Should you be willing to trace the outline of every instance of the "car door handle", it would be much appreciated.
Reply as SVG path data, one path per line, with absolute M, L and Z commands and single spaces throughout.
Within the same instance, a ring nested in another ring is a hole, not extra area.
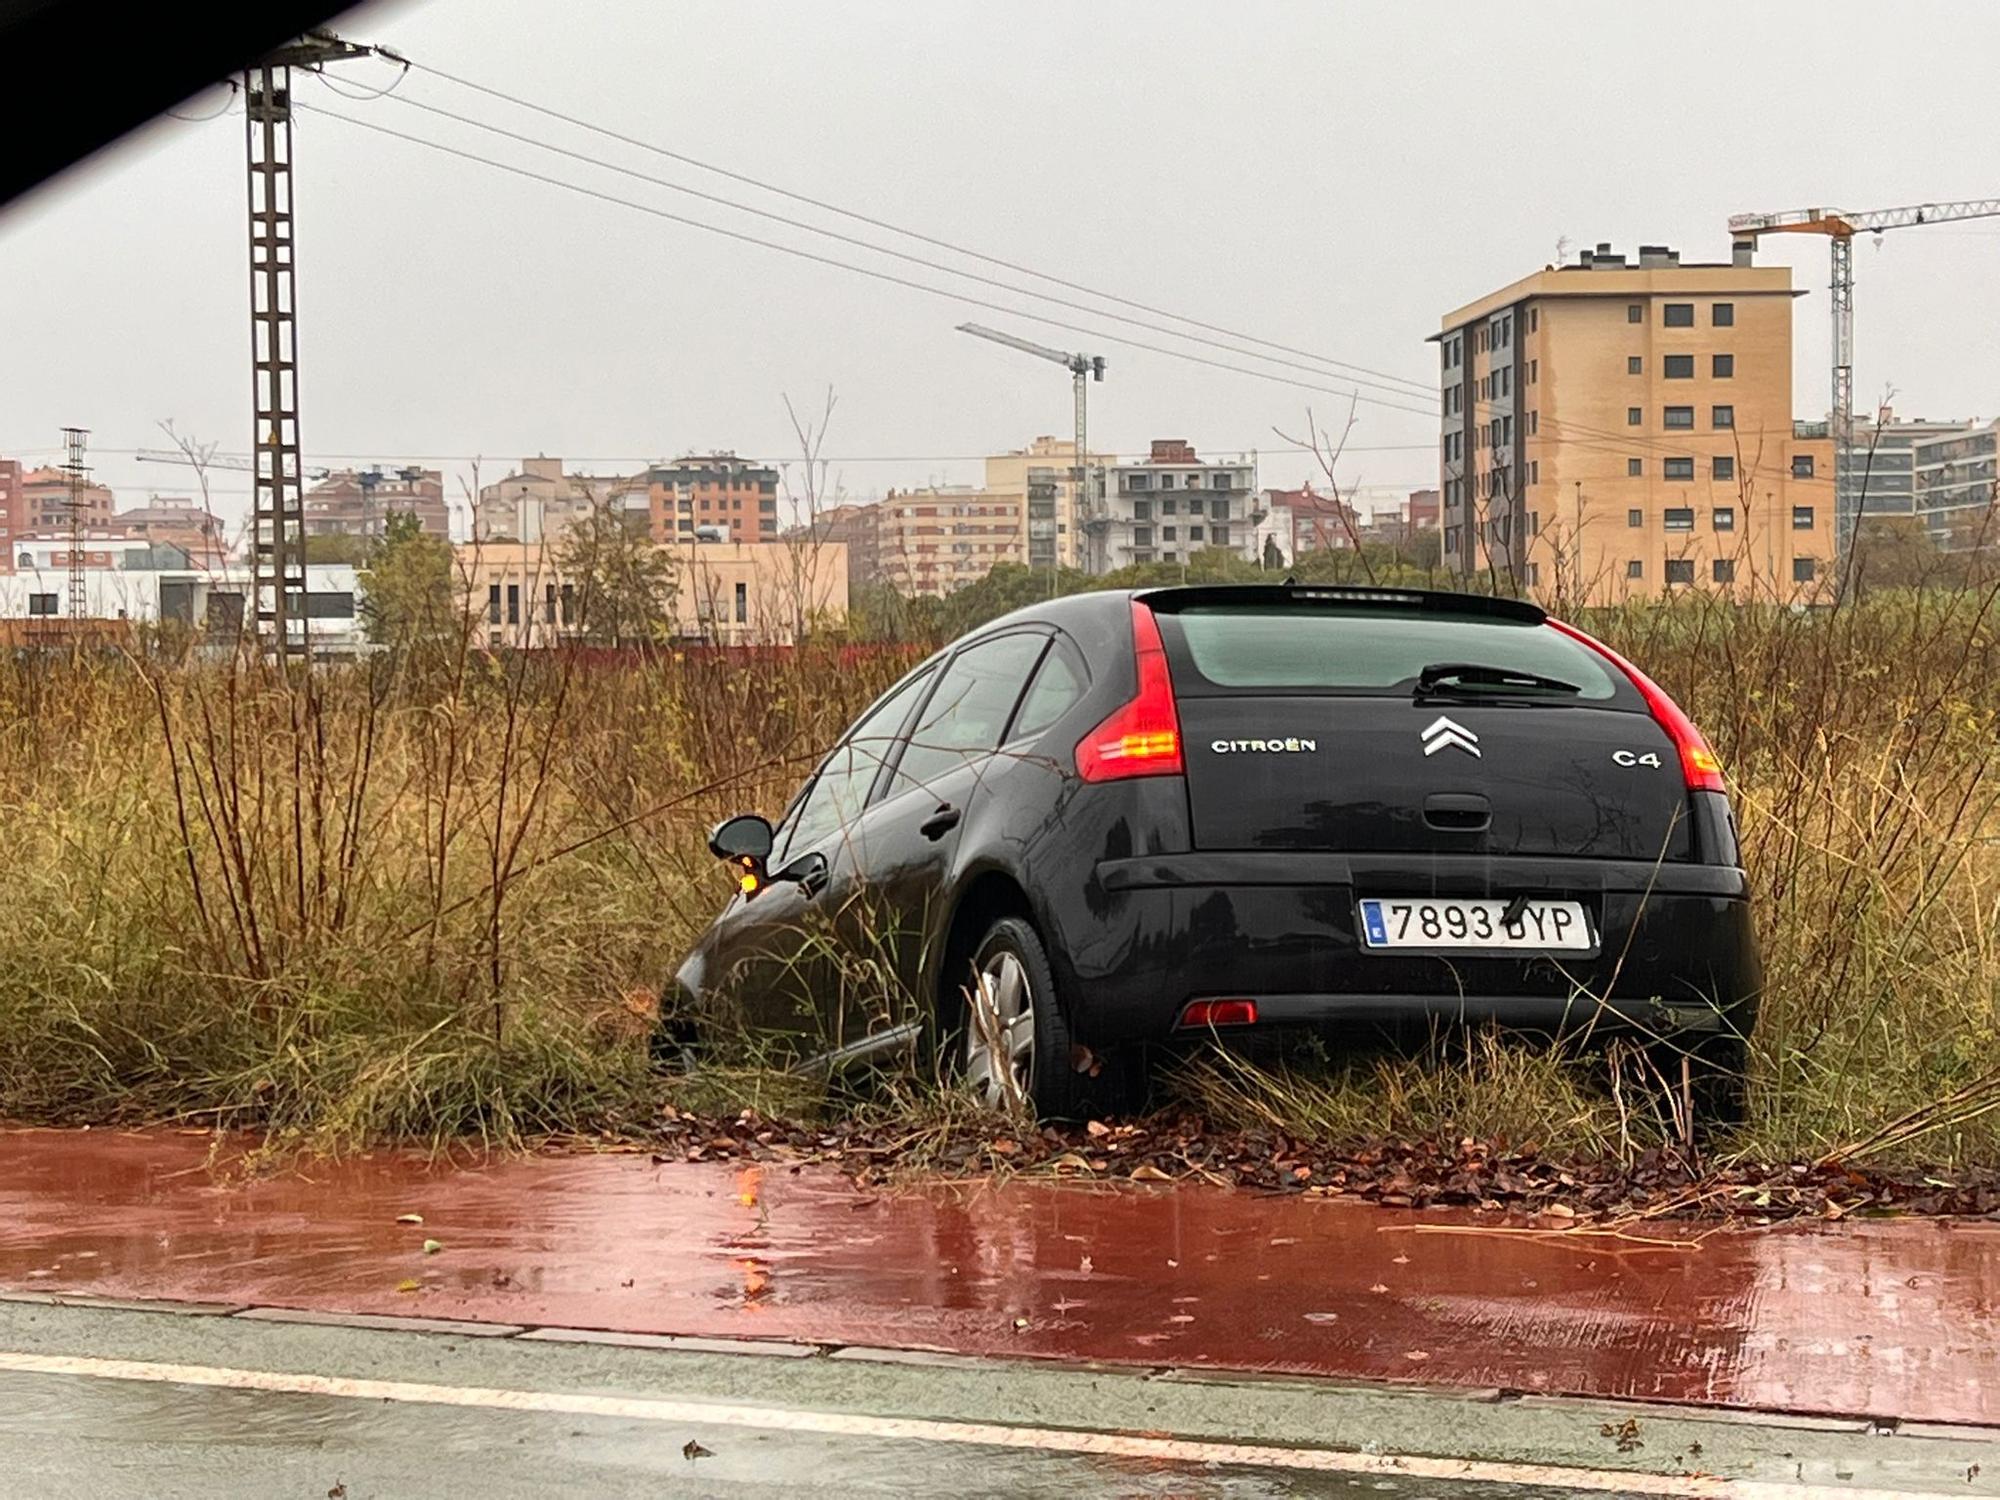
M 940 804 L 936 810 L 919 825 L 919 831 L 925 838 L 935 841 L 957 826 L 963 817 L 959 808 L 950 804 Z

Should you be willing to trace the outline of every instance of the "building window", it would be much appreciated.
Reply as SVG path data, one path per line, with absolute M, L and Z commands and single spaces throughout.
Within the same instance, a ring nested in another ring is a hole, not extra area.
M 1528 379 L 1530 384 L 1538 383 L 1538 359 L 1530 359 L 1528 367 Z
M 1187 502 L 1187 513 L 1192 516 L 1199 516 L 1205 513 L 1204 499 L 1197 497 L 1191 497 Z
M 1690 303 L 1666 303 L 1664 307 L 1664 325 L 1668 327 L 1691 327 L 1695 325 L 1694 305 Z
M 1733 354 L 1714 354 L 1712 358 L 1712 377 L 1720 379 L 1733 378 L 1734 368 L 1734 361 Z
M 57 613 L 57 602 L 58 596 L 54 593 L 32 593 L 28 599 L 28 614 L 32 617 L 54 617 Z
M 1628 512 L 1628 528 L 1641 528 L 1644 524 L 1644 511 L 1639 508 L 1630 508 Z
M 1137 521 L 1150 521 L 1152 514 L 1151 500 L 1135 500 L 1132 505 L 1133 519 Z
M 1636 376 L 1643 374 L 1643 356 L 1632 355 L 1627 358 L 1627 369 L 1628 375 Z
M 1733 429 L 1734 425 L 1733 405 L 1716 405 L 1711 408 L 1712 427 L 1716 429 Z
M 1173 526 L 1166 526 L 1161 529 L 1161 541 L 1170 543 L 1177 540 L 1177 528 Z
M 1668 480 L 1694 480 L 1695 459 L 1689 455 L 1683 457 L 1668 457 L 1663 460 L 1663 477 Z
M 1669 354 L 1664 357 L 1664 377 L 1668 379 L 1692 379 L 1694 374 L 1694 356 L 1690 354 Z
M 564 582 L 560 589 L 560 598 L 561 620 L 565 623 L 573 623 L 575 616 L 575 592 L 573 583 Z
M 1229 490 L 1234 488 L 1233 477 L 1229 472 L 1219 472 L 1212 475 L 1211 480 L 1211 488 L 1218 490 Z
M 1642 426 L 1643 416 L 1642 408 L 1637 407 L 1628 407 L 1627 420 L 1629 426 Z
M 1213 546 L 1220 548 L 1226 548 L 1231 545 L 1229 528 L 1225 526 L 1213 526 L 1210 530 L 1210 539 Z
M 1792 457 L 1792 476 L 1796 478 L 1811 478 L 1814 474 L 1814 457 L 1809 454 L 1803 454 Z
M 1663 425 L 1667 430 L 1691 430 L 1694 426 L 1694 408 L 1690 406 L 1668 406 L 1663 409 Z
M 734 620 L 738 623 L 747 623 L 747 583 L 740 581 L 734 584 Z
M 1211 499 L 1209 510 L 1212 518 L 1219 521 L 1229 520 L 1231 512 L 1231 501 L 1225 497 Z
M 1530 411 L 1528 414 L 1528 424 L 1527 428 L 1529 435 L 1534 435 L 1538 434 L 1538 411 Z
M 1178 501 L 1174 498 L 1165 498 L 1160 503 L 1160 514 L 1164 516 L 1172 516 L 1178 513 Z
M 1539 459 L 1530 460 L 1530 477 L 1529 481 L 1531 485 L 1539 483 Z
M 507 608 L 506 619 L 508 624 L 515 625 L 520 624 L 520 584 L 510 583 L 507 587 Z
M 1712 460 L 1712 478 L 1716 480 L 1734 480 L 1734 460 L 1732 456 L 1724 455 L 1717 455 Z
M 543 619 L 545 623 L 554 624 L 557 618 L 557 586 L 552 582 L 547 582 L 544 589 L 544 608 Z
M 1151 547 L 1153 543 L 1153 528 L 1149 525 L 1138 525 L 1133 528 L 1132 543 L 1134 547 Z
M 1735 528 L 1735 512 L 1733 507 L 1719 507 L 1712 510 L 1712 528 L 1718 532 L 1733 532 Z
M 1686 584 L 1691 585 L 1694 581 L 1694 560 L 1686 558 L 1670 558 L 1665 561 L 1664 572 L 1664 580 L 1667 585 Z
M 1173 473 L 1164 473 L 1159 476 L 1160 482 L 1159 489 L 1166 490 L 1174 489 L 1176 477 Z
M 1643 561 L 1638 559 L 1630 559 L 1626 565 L 1625 576 L 1629 579 L 1639 579 L 1643 577 Z
M 1799 583 L 1813 582 L 1816 574 L 1815 560 L 1811 557 L 1794 557 L 1792 567 L 1793 581 Z
M 1690 507 L 1667 507 L 1663 513 L 1663 525 L 1665 530 L 1673 532 L 1691 532 L 1694 528 L 1694 510 Z
M 1792 526 L 1795 531 L 1803 530 L 1809 531 L 1814 528 L 1815 519 L 1813 506 L 1793 506 L 1792 511 Z
M 1628 304 L 1628 324 L 1641 324 L 1644 320 L 1644 311 L 1643 304 Z
M 1188 531 L 1188 541 L 1198 544 L 1204 540 L 1204 528 L 1200 526 L 1189 526 Z
M 1634 457 L 1627 460 L 1627 471 L 1628 477 L 1642 477 L 1644 470 L 1644 461 L 1640 458 Z
M 1712 320 L 1713 326 L 1721 327 L 1734 326 L 1734 310 L 1733 303 L 1719 302 L 1712 305 Z
M 501 585 L 496 582 L 489 585 L 488 604 L 488 624 L 498 625 L 501 621 Z
M 1733 559 L 1717 558 L 1712 561 L 1712 581 L 1719 584 L 1731 584 L 1734 579 L 1734 563 Z
M 1538 331 L 1539 319 L 1539 309 L 1531 307 L 1529 311 L 1529 331 L 1532 335 Z
M 1142 473 L 1135 473 L 1124 476 L 1124 487 L 1129 491 L 1137 492 L 1148 491 L 1152 488 L 1152 480 L 1150 475 Z

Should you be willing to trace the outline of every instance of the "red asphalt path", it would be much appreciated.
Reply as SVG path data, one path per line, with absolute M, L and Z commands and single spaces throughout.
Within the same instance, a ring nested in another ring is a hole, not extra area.
M 442 1169 L 390 1153 L 240 1182 L 210 1169 L 211 1138 L 152 1132 L 0 1130 L 0 1290 L 170 1299 L 653 1333 L 766 1339 L 1269 1372 L 1950 1422 L 2000 1423 L 2000 1225 L 1919 1221 L 1718 1231 L 1676 1247 L 1498 1232 L 1493 1220 L 1198 1187 L 1109 1189 L 1034 1182 L 861 1193 L 827 1170 L 653 1163 L 644 1155 L 537 1157 Z

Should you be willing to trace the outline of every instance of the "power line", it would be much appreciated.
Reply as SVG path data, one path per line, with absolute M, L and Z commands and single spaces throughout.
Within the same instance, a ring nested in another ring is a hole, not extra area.
M 997 302 L 732 229 L 422 137 L 333 111 L 296 103 L 293 108 L 583 196 L 749 244 L 962 304 L 980 307 L 1110 343 L 1260 379 L 1300 390 L 1309 390 L 1437 420 L 1436 409 L 1402 405 L 1353 390 L 1310 384 L 1303 380 L 1227 362 L 1052 317 L 1046 314 Z
M 393 60 L 453 84 L 624 144 L 843 218 L 1106 301 L 1245 342 L 1257 344 L 1342 369 L 1375 376 L 1429 395 L 1431 386 L 1392 373 L 1319 354 L 1195 319 L 1157 306 L 1104 291 L 821 199 L 622 133 L 538 103 L 450 73 L 436 66 L 392 56 Z
M 947 264 L 637 170 L 407 96 L 395 96 L 398 103 L 534 148 L 736 211 L 946 275 L 1248 358 L 1324 377 L 1330 372 L 1299 361 L 1265 354 L 1240 343 L 1211 338 L 1109 310 Z M 1395 385 L 1343 373 L 1337 377 L 1407 399 L 1434 395 L 1433 389 L 1394 377 Z M 1320 356 L 1308 356 L 1326 364 L 1343 364 Z M 1238 336 L 1259 343 L 1268 341 Z

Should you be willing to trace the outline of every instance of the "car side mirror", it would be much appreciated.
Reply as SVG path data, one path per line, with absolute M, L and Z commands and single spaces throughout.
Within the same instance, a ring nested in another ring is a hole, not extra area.
M 711 854 L 736 868 L 740 887 L 746 896 L 753 894 L 767 882 L 767 860 L 774 846 L 774 832 L 768 820 L 756 814 L 743 814 L 725 820 L 712 831 L 708 843 Z

